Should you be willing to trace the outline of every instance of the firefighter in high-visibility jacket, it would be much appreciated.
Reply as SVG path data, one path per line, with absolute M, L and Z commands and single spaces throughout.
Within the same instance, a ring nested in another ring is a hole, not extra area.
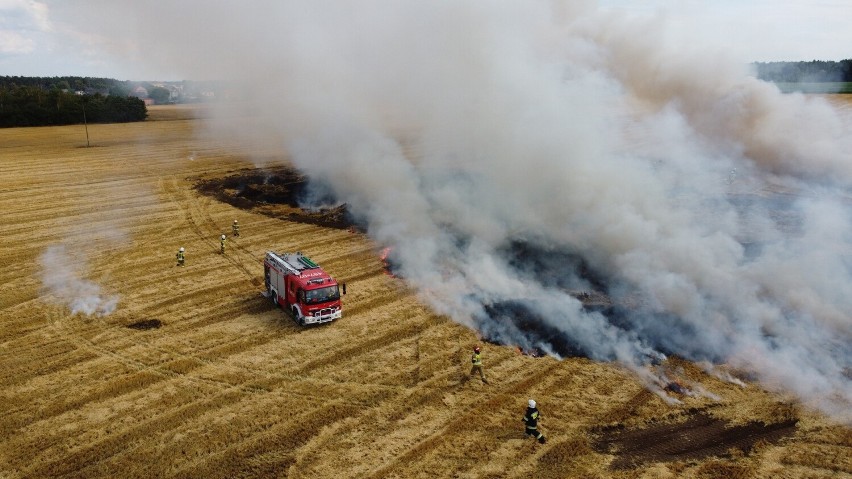
M 237 220 L 235 219 L 232 226 L 232 236 L 240 236 L 239 229 L 239 225 Z
M 220 253 L 223 254 L 225 253 L 226 237 L 226 235 L 222 234 L 220 240 Z
M 176 255 L 177 266 L 184 266 L 185 257 L 184 256 L 184 247 L 180 247 Z
M 538 430 L 537 425 L 538 421 L 541 417 L 540 413 L 534 400 L 530 399 L 528 402 L 528 407 L 522 421 L 525 423 L 526 430 L 526 434 L 535 437 L 539 443 L 545 443 L 546 440 L 543 434 Z
M 484 375 L 481 353 L 481 350 L 479 346 L 475 347 L 472 355 L 471 360 L 472 365 L 470 373 L 470 377 L 473 377 L 474 374 L 478 372 L 483 383 L 488 383 Z

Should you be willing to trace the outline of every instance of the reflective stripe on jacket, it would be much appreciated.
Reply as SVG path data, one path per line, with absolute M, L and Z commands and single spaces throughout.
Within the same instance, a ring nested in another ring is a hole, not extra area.
M 528 408 L 523 420 L 525 422 L 528 429 L 537 429 L 537 422 L 540 417 L 539 411 L 535 408 Z

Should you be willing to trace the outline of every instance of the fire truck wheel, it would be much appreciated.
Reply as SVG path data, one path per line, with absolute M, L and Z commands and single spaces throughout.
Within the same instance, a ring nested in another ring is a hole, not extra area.
M 300 326 L 304 326 L 305 322 L 304 317 L 300 315 L 298 311 L 294 307 L 293 312 L 293 314 L 297 321 Z
M 279 307 L 278 297 L 277 292 L 273 291 L 271 296 L 273 304 L 276 308 Z

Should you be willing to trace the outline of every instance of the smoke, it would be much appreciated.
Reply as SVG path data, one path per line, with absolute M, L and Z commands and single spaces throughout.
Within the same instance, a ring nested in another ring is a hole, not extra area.
M 83 278 L 87 266 L 78 262 L 69 255 L 65 247 L 61 245 L 55 245 L 47 248 L 40 258 L 40 263 L 43 270 L 42 276 L 44 291 L 52 299 L 64 304 L 71 310 L 71 314 L 81 313 L 87 315 L 105 316 L 111 314 L 116 308 L 119 299 L 118 295 L 108 295 L 104 293 L 99 285 Z
M 53 219 L 43 226 L 62 238 L 54 244 L 47 246 L 39 258 L 42 282 L 41 295 L 44 300 L 66 306 L 74 316 L 79 313 L 88 316 L 106 316 L 112 314 L 118 306 L 120 297 L 112 286 L 104 286 L 91 278 L 97 276 L 104 277 L 102 269 L 105 265 L 108 269 L 111 259 L 133 244 L 133 227 L 139 228 L 137 212 L 159 201 L 147 185 L 131 179 L 111 177 L 111 171 L 87 171 L 87 191 L 79 194 L 70 194 L 63 196 L 63 201 L 71 214 Z
M 648 360 L 669 353 L 746 370 L 771 387 L 795 393 L 806 402 L 848 422 L 852 403 L 852 348 L 850 244 L 852 228 L 849 199 L 852 171 L 850 124 L 822 99 L 780 92 L 708 44 L 695 44 L 673 37 L 666 16 L 643 17 L 621 16 L 599 10 L 593 2 L 502 1 L 400 2 L 377 0 L 354 3 L 317 0 L 249 4 L 239 8 L 223 3 L 144 4 L 109 2 L 90 14 L 137 20 L 149 31 L 145 59 L 195 78 L 218 78 L 249 86 L 247 97 L 259 123 L 222 117 L 211 128 L 232 131 L 243 124 L 248 139 L 268 133 L 304 172 L 332 190 L 380 243 L 391 247 L 401 273 L 436 310 L 489 336 L 515 344 L 554 348 L 554 341 L 532 331 L 558 332 L 566 347 L 596 359 L 621 361 L 646 377 Z M 577 261 L 578 257 L 595 272 L 620 311 L 616 319 L 584 308 L 569 289 L 591 287 Z M 511 253 L 513 246 L 524 245 L 540 267 L 530 268 Z M 524 317 L 513 321 L 506 308 Z
M 119 304 L 119 295 L 105 291 L 98 283 L 86 278 L 90 273 L 89 263 L 92 258 L 103 257 L 131 244 L 129 224 L 132 219 L 127 217 L 126 207 L 149 204 L 155 200 L 146 187 L 124 182 L 116 186 L 109 182 L 103 182 L 98 190 L 100 204 L 90 207 L 91 211 L 77 216 L 73 222 L 58 219 L 50 227 L 63 233 L 63 241 L 47 247 L 39 259 L 42 272 L 42 295 L 45 299 L 62 304 L 70 309 L 72 315 L 79 313 L 89 316 L 105 316 L 113 313 Z M 124 202 L 116 203 L 114 198 L 122 198 Z

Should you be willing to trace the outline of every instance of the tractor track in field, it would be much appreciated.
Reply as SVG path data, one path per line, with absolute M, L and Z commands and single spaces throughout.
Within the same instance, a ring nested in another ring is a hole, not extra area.
M 473 402 L 459 407 L 459 414 L 454 414 L 452 420 L 446 423 L 440 430 L 436 431 L 407 448 L 392 461 L 370 472 L 365 478 L 376 479 L 387 476 L 393 469 L 402 464 L 409 465 L 436 449 L 448 445 L 444 438 L 448 436 L 454 436 L 462 433 L 471 421 L 476 421 L 481 415 L 487 415 L 489 410 L 500 409 L 511 407 L 509 403 L 519 403 L 517 393 L 528 392 L 530 388 L 537 386 L 540 380 L 551 374 L 556 365 L 552 364 L 548 367 L 541 368 L 538 372 L 512 385 L 513 394 L 497 394 L 482 402 L 479 397 Z
M 203 463 L 191 463 L 177 472 L 176 477 L 197 477 L 199 472 L 206 477 L 220 477 L 217 472 L 223 469 L 244 468 L 256 475 L 285 475 L 290 466 L 295 460 L 291 451 L 298 449 L 309 440 L 312 434 L 321 426 L 326 427 L 351 416 L 359 408 L 343 404 L 336 399 L 317 408 L 303 410 L 302 414 L 290 421 L 277 423 L 234 444 L 230 444 L 206 457 Z M 265 461 L 256 467 L 252 463 L 252 458 L 267 454 L 277 450 L 280 459 L 273 461 Z
M 265 394 L 275 390 L 294 378 L 288 375 L 281 375 L 275 378 L 266 378 L 266 384 L 261 387 L 253 385 L 248 382 L 234 383 L 207 377 L 195 377 L 187 375 L 189 371 L 175 371 L 169 367 L 169 363 L 157 366 L 153 366 L 135 361 L 129 361 L 122 356 L 86 342 L 86 346 L 100 354 L 113 357 L 142 373 L 152 373 L 161 379 L 147 382 L 148 385 L 177 378 L 186 379 L 219 389 L 224 394 L 236 393 Z M 68 467 L 63 460 L 61 464 L 57 461 L 48 465 L 42 470 L 33 471 L 35 475 L 47 474 L 51 475 L 72 472 L 64 469 Z M 301 392 L 292 389 L 287 392 L 291 395 L 297 395 L 312 400 L 322 399 L 313 393 Z M 113 450 L 116 448 L 108 446 L 105 441 L 93 446 L 101 453 L 105 450 Z M 151 421 L 167 421 L 169 418 L 159 419 L 155 417 L 147 423 L 137 426 L 141 428 L 149 428 Z M 357 407 L 362 407 L 363 403 L 357 401 L 343 401 Z M 201 408 L 193 408 L 193 404 L 188 404 L 185 408 L 192 408 L 201 413 Z M 109 442 L 119 442 L 123 439 L 120 435 Z M 80 453 L 82 455 L 91 456 L 91 451 L 87 450 Z M 119 389 L 118 393 L 125 394 L 130 393 Z M 105 399 L 102 395 L 98 395 L 101 401 Z M 133 432 L 127 432 L 129 436 Z M 79 469 L 71 469 L 75 472 Z M 184 411 L 183 416 L 187 416 Z
M 310 445 L 310 450 L 324 450 L 339 436 L 354 436 L 355 440 L 368 441 L 381 441 L 381 438 L 388 436 L 393 440 L 393 425 L 405 419 L 417 411 L 426 408 L 441 407 L 446 396 L 458 396 L 467 385 L 466 380 L 458 381 L 459 372 L 457 362 L 452 362 L 433 375 L 418 382 L 419 387 L 400 390 L 392 400 L 385 401 L 379 411 L 371 409 L 361 412 L 351 424 L 339 426 L 323 440 L 317 439 Z M 314 477 L 316 464 L 314 459 L 321 456 L 307 453 L 302 460 L 287 472 L 294 477 Z M 477 395 L 464 399 L 464 403 L 454 405 L 453 412 L 473 412 L 482 398 Z M 364 470 L 351 470 L 358 477 L 379 477 L 384 473 L 381 467 L 371 471 L 367 466 L 374 460 L 367 460 L 359 467 Z M 358 439 L 361 434 L 357 430 L 359 424 L 375 422 L 375 438 L 366 437 Z M 418 443 L 414 443 L 408 450 L 418 449 Z M 440 436 L 442 432 L 435 432 L 434 437 Z M 469 419 L 464 414 L 460 420 Z M 442 424 L 446 425 L 446 419 L 441 419 Z M 500 364 L 501 360 L 496 360 L 495 365 Z M 532 378 L 533 383 L 538 378 Z M 459 421 L 453 418 L 453 423 Z
M 182 197 L 177 197 L 176 179 L 172 178 L 168 186 L 161 185 L 162 189 L 171 197 L 170 202 L 177 205 L 183 213 L 183 217 L 193 232 L 212 250 L 218 250 L 218 235 L 224 234 L 228 237 L 225 254 L 219 255 L 242 272 L 253 286 L 260 288 L 262 284 L 258 274 L 262 267 L 263 258 L 252 253 L 240 244 L 240 240 L 235 239 L 229 232 L 222 229 L 230 229 L 230 223 L 223 227 L 214 220 L 209 211 L 209 205 L 210 199 L 205 197 L 199 198 L 194 192 L 183 192 Z M 254 270 L 248 267 L 247 264 L 255 266 Z

